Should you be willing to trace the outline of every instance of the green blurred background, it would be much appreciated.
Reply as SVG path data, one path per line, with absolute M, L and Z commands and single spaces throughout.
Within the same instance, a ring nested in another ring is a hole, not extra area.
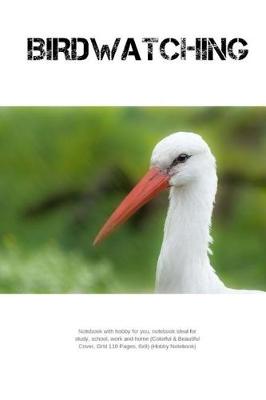
M 0 108 L 0 293 L 140 293 L 153 291 L 156 264 L 162 239 L 163 225 L 167 207 L 167 194 L 163 194 L 141 210 L 138 214 L 95 249 L 92 245 L 93 238 L 105 220 L 124 196 L 148 168 L 151 151 L 158 140 L 171 133 L 179 130 L 199 132 L 209 144 L 217 158 L 219 186 L 213 222 L 212 234 L 214 238 L 212 263 L 219 275 L 229 287 L 266 289 L 266 108 L 210 107 L 158 107 L 128 107 L 14 108 Z

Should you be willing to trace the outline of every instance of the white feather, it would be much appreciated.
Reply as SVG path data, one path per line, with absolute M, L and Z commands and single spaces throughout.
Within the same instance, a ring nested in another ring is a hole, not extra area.
M 164 229 L 164 236 L 156 271 L 156 292 L 161 293 L 226 293 L 239 291 L 226 288 L 222 281 L 217 276 L 209 261 L 209 245 L 212 241 L 210 234 L 212 212 L 217 188 L 217 180 L 215 159 L 208 146 L 199 135 L 193 133 L 179 132 L 167 137 L 157 144 L 154 149 L 151 160 L 151 165 L 166 170 L 174 159 L 181 153 L 189 154 L 190 158 L 186 162 L 173 167 L 170 172 L 171 177 L 170 182 L 171 186 L 169 200 L 169 207 Z

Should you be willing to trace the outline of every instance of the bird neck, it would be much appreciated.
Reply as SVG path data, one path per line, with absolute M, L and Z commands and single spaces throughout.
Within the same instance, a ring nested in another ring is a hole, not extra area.
M 211 241 L 210 233 L 211 219 L 217 184 L 217 179 L 215 170 L 197 181 L 181 187 L 172 187 L 170 191 L 170 202 L 164 230 L 164 237 L 157 268 L 157 292 L 172 293 L 199 293 L 215 291 L 222 285 L 212 268 L 209 261 L 208 253 L 209 244 Z

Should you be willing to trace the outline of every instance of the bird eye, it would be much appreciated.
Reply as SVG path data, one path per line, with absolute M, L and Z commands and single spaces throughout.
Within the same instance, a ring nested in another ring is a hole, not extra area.
M 174 159 L 171 165 L 171 167 L 172 167 L 180 163 L 184 163 L 190 156 L 184 153 L 181 153 L 179 156 Z

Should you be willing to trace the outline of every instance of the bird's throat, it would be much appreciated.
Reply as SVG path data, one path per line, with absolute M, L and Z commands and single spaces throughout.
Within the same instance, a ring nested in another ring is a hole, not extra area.
M 212 176 L 210 175 L 204 180 L 197 182 L 178 188 L 172 187 L 170 191 L 170 202 L 164 229 L 164 237 L 160 255 L 157 266 L 156 291 L 162 293 L 202 293 L 210 291 L 210 286 L 214 286 L 216 292 L 220 282 L 209 263 L 208 251 L 209 243 L 211 239 L 209 232 L 213 206 L 216 190 L 216 175 Z

